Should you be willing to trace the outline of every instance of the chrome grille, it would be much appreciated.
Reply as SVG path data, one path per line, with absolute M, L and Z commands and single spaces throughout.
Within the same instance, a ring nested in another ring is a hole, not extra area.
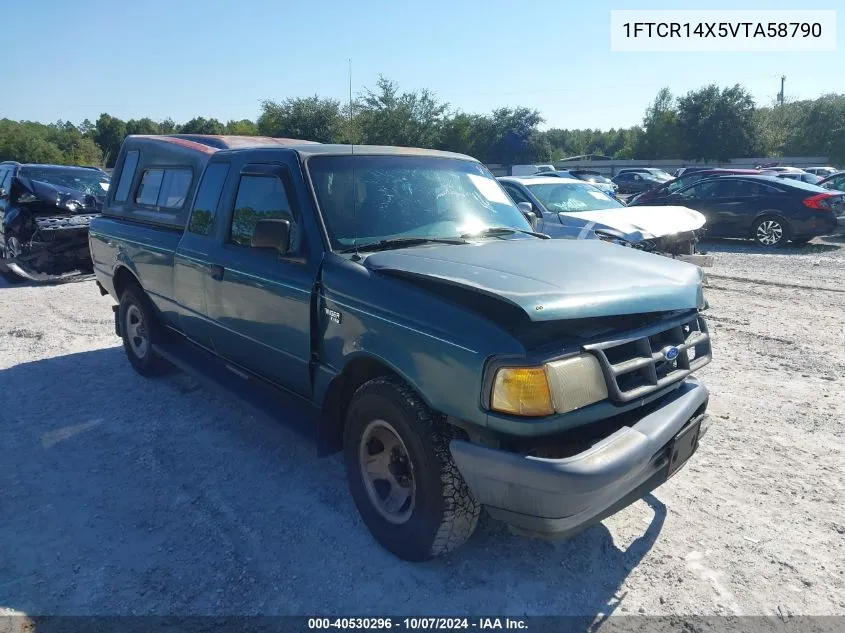
M 697 313 L 638 330 L 621 339 L 587 345 L 583 347 L 597 356 L 606 380 L 610 399 L 622 403 L 646 396 L 682 379 L 710 362 L 712 357 L 710 339 L 704 319 Z M 671 359 L 676 349 L 677 355 Z

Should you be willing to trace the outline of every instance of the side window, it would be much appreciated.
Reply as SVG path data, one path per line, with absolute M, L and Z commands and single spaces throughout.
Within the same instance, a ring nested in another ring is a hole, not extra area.
M 243 175 L 240 180 L 232 217 L 230 236 L 230 243 L 251 248 L 252 239 L 257 222 L 262 219 L 287 219 L 291 222 L 289 254 L 294 254 L 300 251 L 299 227 L 296 220 L 293 216 L 283 182 L 276 176 L 265 176 Z
M 186 196 L 191 182 L 192 172 L 188 169 L 171 169 L 149 169 L 144 171 L 141 180 L 136 197 L 136 203 L 143 205 L 167 209 L 179 209 L 184 205 Z
M 228 163 L 210 163 L 206 169 L 198 190 L 188 228 L 190 232 L 202 235 L 208 235 L 212 226 L 221 194 L 225 183 L 229 168 Z
M 166 169 L 164 174 L 159 195 L 157 201 L 157 206 L 169 209 L 179 209 L 184 205 L 185 201 L 192 177 L 192 171 L 185 169 Z
M 765 189 L 755 182 L 733 180 L 731 184 L 728 195 L 732 197 L 753 197 L 761 195 L 766 195 Z
M 9 190 L 11 181 L 12 173 L 12 169 L 5 168 L 0 170 L 0 189 L 6 190 L 7 195 Z
M 783 192 L 779 189 L 765 183 L 755 182 L 751 184 L 753 188 L 753 195 L 760 196 L 764 196 L 777 195 Z
M 139 151 L 135 150 L 126 153 L 120 177 L 114 199 L 116 201 L 122 202 L 127 200 L 139 159 Z
M 140 185 L 137 192 L 135 202 L 139 204 L 150 206 L 155 206 L 161 186 L 162 181 L 164 174 L 164 170 L 158 169 L 152 169 L 143 171 Z
M 712 197 L 719 182 L 713 179 L 712 181 L 707 181 L 691 186 L 686 189 L 677 193 L 682 197 L 688 199 L 700 199 Z
M 509 183 L 501 183 L 505 189 L 507 193 L 511 196 L 515 203 L 524 202 L 530 202 L 527 196 L 521 192 L 519 188 Z

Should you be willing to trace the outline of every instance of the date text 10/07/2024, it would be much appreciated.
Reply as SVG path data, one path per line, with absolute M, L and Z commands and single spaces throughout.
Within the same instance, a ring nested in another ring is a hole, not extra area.
M 402 618 L 385 618 L 371 617 L 369 618 L 308 618 L 307 626 L 309 630 L 351 629 L 366 630 L 386 630 L 390 629 L 411 630 L 528 630 L 527 622 L 521 619 L 491 617 L 469 618 L 418 617 Z

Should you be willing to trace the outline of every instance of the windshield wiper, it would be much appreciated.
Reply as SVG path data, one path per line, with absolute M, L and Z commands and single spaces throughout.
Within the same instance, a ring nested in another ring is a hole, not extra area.
M 355 246 L 340 250 L 339 253 L 348 253 L 364 251 L 371 251 L 386 250 L 421 245 L 429 243 L 454 244 L 466 244 L 467 242 L 463 237 L 459 238 L 434 238 L 412 237 L 397 238 L 387 239 Z
M 551 239 L 549 235 L 542 233 L 509 227 L 501 226 L 492 226 L 494 227 L 489 227 L 479 232 L 471 233 L 463 233 L 460 237 L 464 239 L 472 237 L 494 237 L 519 233 L 525 234 L 545 239 Z

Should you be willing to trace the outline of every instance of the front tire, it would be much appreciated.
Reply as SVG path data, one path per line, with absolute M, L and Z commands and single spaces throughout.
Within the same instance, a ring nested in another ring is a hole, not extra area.
M 396 377 L 380 377 L 367 382 L 355 392 L 347 412 L 344 436 L 344 454 L 351 493 L 362 519 L 378 543 L 398 557 L 411 562 L 425 561 L 457 548 L 469 538 L 475 529 L 481 509 L 453 461 L 449 448 L 450 440 L 459 436 L 459 430 L 445 423 L 442 417 L 429 409 L 409 386 Z
M 19 238 L 15 234 L 5 234 L 3 246 L 3 255 L 4 259 L 13 259 L 21 254 L 22 250 Z M 27 280 L 11 271 L 2 270 L 0 274 L 9 284 L 17 284 L 25 282 Z
M 123 344 L 129 362 L 138 373 L 146 377 L 151 377 L 161 373 L 163 364 L 160 358 L 153 349 L 153 345 L 160 340 L 160 332 L 157 317 L 150 300 L 140 287 L 135 284 L 130 284 L 122 293 L 119 304 L 118 315 Z
M 766 216 L 759 219 L 754 225 L 752 234 L 755 241 L 760 245 L 767 248 L 778 248 L 783 246 L 789 241 L 790 235 L 790 228 L 786 221 L 776 216 Z

